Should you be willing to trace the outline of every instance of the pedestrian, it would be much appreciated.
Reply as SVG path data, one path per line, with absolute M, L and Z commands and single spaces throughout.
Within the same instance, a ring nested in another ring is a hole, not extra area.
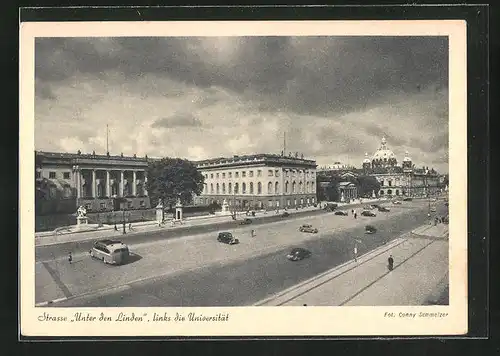
M 255 231 L 253 228 L 251 231 L 251 237 L 255 237 Z
M 357 219 L 357 213 L 358 212 L 354 211 L 354 218 Z
M 72 264 L 73 259 L 72 254 L 70 251 L 68 257 L 69 264 Z
M 393 266 L 394 262 L 392 255 L 390 255 L 388 259 L 388 267 L 389 271 L 392 271 L 393 270 Z
M 355 212 L 353 208 L 351 211 L 351 212 L 353 216 Z
M 132 225 L 133 224 L 129 223 L 129 231 L 133 230 L 132 229 Z
M 114 225 L 114 230 L 117 231 L 118 231 L 118 229 L 116 223 Z

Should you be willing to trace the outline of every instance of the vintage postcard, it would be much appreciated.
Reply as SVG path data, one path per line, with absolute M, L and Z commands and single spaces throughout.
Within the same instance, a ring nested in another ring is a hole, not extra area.
M 21 335 L 30 336 L 307 336 L 462 335 L 467 332 L 467 266 L 466 25 L 464 21 L 428 21 L 102 22 L 25 22 L 20 25 L 20 299 Z

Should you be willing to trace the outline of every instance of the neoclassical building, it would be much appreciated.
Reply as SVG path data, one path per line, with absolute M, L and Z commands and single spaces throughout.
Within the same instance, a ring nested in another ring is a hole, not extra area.
M 37 189 L 43 192 L 43 197 L 40 202 L 43 212 L 48 213 L 75 211 L 78 206 L 85 206 L 89 212 L 108 211 L 113 211 L 113 198 L 120 197 L 126 198 L 127 209 L 143 209 L 151 207 L 145 185 L 147 178 L 146 170 L 148 165 L 148 158 L 118 156 L 89 154 L 77 153 L 67 153 L 45 152 L 35 151 Z
M 362 165 L 362 174 L 375 176 L 380 184 L 379 196 L 389 195 L 390 196 L 423 196 L 436 194 L 440 189 L 440 175 L 433 169 L 428 169 L 428 167 L 416 168 L 407 150 L 400 166 L 393 151 L 388 148 L 385 137 L 383 137 L 380 146 L 375 152 L 370 160 L 366 152 Z
M 204 176 L 205 180 L 202 194 L 194 198 L 195 204 L 204 205 L 214 202 L 222 204 L 225 199 L 231 210 L 244 210 L 254 208 L 268 210 L 310 205 L 316 203 L 316 161 L 297 156 L 289 156 L 269 154 L 254 154 L 256 155 L 234 156 L 230 158 L 218 158 L 196 162 L 196 166 Z

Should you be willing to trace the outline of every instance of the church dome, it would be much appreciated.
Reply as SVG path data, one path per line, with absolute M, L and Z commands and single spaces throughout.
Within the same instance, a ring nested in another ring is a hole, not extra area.
M 409 158 L 409 153 L 407 150 L 405 153 L 405 158 L 404 156 L 403 162 L 410 162 L 412 161 L 410 157 Z
M 388 161 L 389 159 L 393 160 L 396 159 L 395 153 L 386 147 L 386 141 L 385 136 L 382 140 L 381 145 L 377 150 L 373 156 L 373 160 L 375 160 Z
M 369 163 L 367 164 L 371 163 L 371 162 L 368 156 L 368 153 L 365 153 L 365 157 L 363 161 L 363 164 Z

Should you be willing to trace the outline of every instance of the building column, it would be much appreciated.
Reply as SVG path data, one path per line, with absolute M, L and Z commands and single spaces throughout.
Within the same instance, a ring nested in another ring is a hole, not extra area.
M 120 192 L 119 193 L 120 197 L 123 197 L 124 191 L 124 172 L 122 169 L 120 172 L 120 181 L 119 188 Z
M 74 170 L 74 175 L 76 190 L 77 199 L 80 199 L 81 197 L 81 172 L 79 167 L 75 165 Z
M 144 180 L 143 191 L 145 196 L 148 196 L 148 193 L 146 187 L 146 183 L 148 180 L 147 173 L 148 172 L 144 171 Z
M 108 170 L 106 170 L 106 195 L 109 199 L 110 198 L 112 194 L 111 194 L 110 177 L 110 171 Z
M 136 196 L 136 172 L 134 169 L 133 174 L 133 178 L 132 195 L 135 196 Z
M 96 198 L 96 170 L 94 169 L 92 169 L 92 197 L 95 198 Z

